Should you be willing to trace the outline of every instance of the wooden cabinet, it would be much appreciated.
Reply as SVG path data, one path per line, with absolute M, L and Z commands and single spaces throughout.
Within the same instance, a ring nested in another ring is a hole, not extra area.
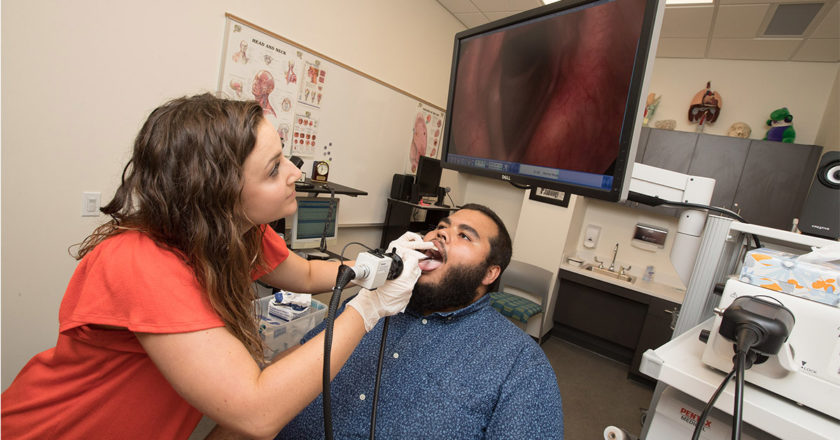
M 649 382 L 652 380 L 638 371 L 642 355 L 648 348 L 657 348 L 670 340 L 679 308 L 679 304 L 560 268 L 558 275 L 559 289 L 555 307 L 553 335 L 621 362 L 628 364 L 631 377 Z
M 634 356 L 631 362 L 631 374 L 642 374 L 638 371 L 642 356 L 648 348 L 658 348 L 671 340 L 680 309 L 680 305 L 672 302 L 655 297 L 649 297 L 646 317 L 637 342 L 637 348 L 634 352 Z
M 807 145 L 752 140 L 746 160 L 740 183 L 737 188 L 734 202 L 740 207 L 742 216 L 752 222 L 777 229 L 790 230 L 793 218 L 799 216 L 823 148 Z
M 652 129 L 646 129 L 650 130 L 643 158 L 641 162 L 648 165 L 666 169 L 682 173 L 687 173 L 696 147 L 699 135 L 695 133 Z
M 746 139 L 724 136 L 644 128 L 636 157 L 637 162 L 686 174 L 714 178 L 716 182 L 711 204 L 737 212 L 749 222 L 778 229 L 790 230 L 793 219 L 799 216 L 822 151 L 820 146 Z
M 717 136 L 703 136 L 698 138 L 696 149 L 697 153 L 689 165 L 687 174 L 713 178 L 716 180 L 711 205 L 728 209 L 737 212 L 739 208 L 735 203 L 735 195 L 741 181 L 747 156 L 750 149 L 750 140 L 741 138 Z

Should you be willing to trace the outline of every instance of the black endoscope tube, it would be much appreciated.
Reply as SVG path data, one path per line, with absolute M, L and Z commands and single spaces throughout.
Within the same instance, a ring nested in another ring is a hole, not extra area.
M 351 281 L 355 278 L 356 274 L 353 269 L 342 263 L 339 267 L 335 286 L 329 304 L 325 327 L 324 354 L 323 379 L 323 403 L 324 433 L 325 439 L 332 440 L 334 436 L 332 427 L 330 381 L 330 359 L 334 322 L 343 289 Z M 371 429 L 370 438 L 373 439 L 375 434 L 375 421 L 381 375 L 387 331 L 390 317 L 385 317 L 383 327 L 383 333 L 378 362 L 371 418 Z M 394 251 L 390 253 L 384 253 L 384 255 L 390 257 L 392 261 L 387 278 L 389 280 L 395 279 L 401 274 L 403 267 L 402 259 Z M 347 244 L 342 252 L 342 262 L 344 251 L 351 244 L 362 244 L 353 242 Z
M 747 359 L 748 350 L 740 350 L 736 356 L 737 359 L 735 381 L 735 392 L 733 405 L 731 440 L 740 440 L 741 436 L 741 430 L 743 406 L 743 398 L 744 382 L 745 366 Z
M 325 438 L 331 440 L 333 436 L 331 411 L 330 378 L 330 359 L 333 331 L 335 315 L 337 311 L 343 289 L 355 276 L 355 272 L 348 266 L 341 264 L 339 267 L 335 286 L 331 297 L 326 320 L 324 347 L 323 388 L 322 394 L 323 398 L 324 428 Z
M 695 425 L 695 426 L 691 440 L 699 440 L 705 421 L 708 417 L 714 405 L 730 380 L 733 378 L 736 373 L 736 369 L 734 366 L 733 368 L 724 379 L 708 401 Z
M 384 318 L 382 338 L 381 341 L 375 381 L 374 395 L 372 405 L 370 428 L 370 440 L 374 440 L 375 438 L 376 417 L 382 369 L 384 361 L 384 356 L 390 316 Z

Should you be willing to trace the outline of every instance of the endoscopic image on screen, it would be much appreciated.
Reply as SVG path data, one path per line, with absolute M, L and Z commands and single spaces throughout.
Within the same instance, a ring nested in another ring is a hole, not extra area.
M 590 4 L 578 9 L 565 10 L 541 20 L 466 39 L 461 42 L 452 114 L 452 135 L 449 153 L 600 174 L 604 174 L 617 158 L 637 45 L 643 24 L 646 0 L 617 0 Z

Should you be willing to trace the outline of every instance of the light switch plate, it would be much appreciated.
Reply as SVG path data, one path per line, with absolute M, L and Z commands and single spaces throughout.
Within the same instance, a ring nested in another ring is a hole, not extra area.
M 99 216 L 100 212 L 99 210 L 100 206 L 101 194 L 100 192 L 83 192 L 82 199 L 82 217 L 94 217 Z

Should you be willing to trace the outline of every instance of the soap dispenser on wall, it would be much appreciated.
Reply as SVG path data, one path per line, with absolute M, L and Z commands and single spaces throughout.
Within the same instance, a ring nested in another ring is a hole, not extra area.
M 586 228 L 584 233 L 583 246 L 589 249 L 593 249 L 596 247 L 597 243 L 600 233 L 601 227 L 599 226 L 589 224 Z

